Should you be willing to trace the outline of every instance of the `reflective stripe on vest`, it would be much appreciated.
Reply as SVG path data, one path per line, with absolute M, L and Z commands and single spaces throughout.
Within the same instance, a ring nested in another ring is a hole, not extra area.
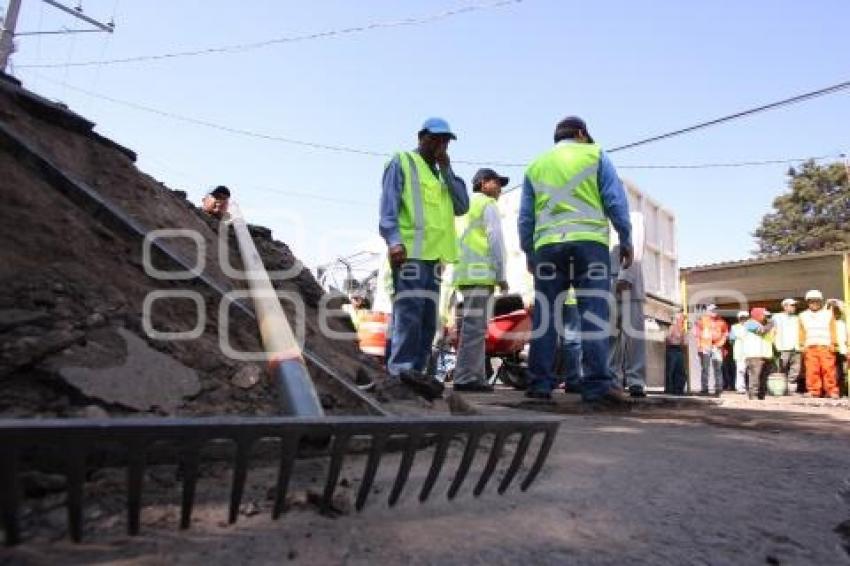
M 832 312 L 829 309 L 823 308 L 818 311 L 807 310 L 800 314 L 799 319 L 805 331 L 805 342 L 804 346 L 833 346 L 833 339 L 831 331 L 831 326 L 833 318 Z
M 605 215 L 597 180 L 601 150 L 595 144 L 562 143 L 543 155 L 529 167 L 526 174 L 534 189 L 536 218 L 534 237 L 535 250 L 547 244 L 571 241 L 592 241 L 608 245 L 609 237 L 609 224 Z
M 487 236 L 484 215 L 486 208 L 497 201 L 481 193 L 476 193 L 472 197 L 468 214 L 459 219 L 456 224 L 456 230 L 462 234 L 458 239 L 459 255 L 458 263 L 454 268 L 453 284 L 457 286 L 468 285 L 494 285 L 496 276 L 495 269 L 492 263 L 489 242 Z
M 457 257 L 454 222 L 454 211 L 449 189 L 416 152 L 405 152 L 398 155 L 404 178 L 401 205 L 398 218 L 402 240 L 408 252 L 407 256 L 412 259 L 435 260 L 454 262 Z

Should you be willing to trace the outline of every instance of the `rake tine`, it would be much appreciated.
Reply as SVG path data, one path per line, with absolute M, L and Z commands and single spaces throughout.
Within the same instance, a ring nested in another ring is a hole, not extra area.
M 507 471 L 498 488 L 498 493 L 502 495 L 509 486 L 519 469 L 530 444 L 532 437 L 532 433 L 527 431 L 522 433 L 521 439 L 518 446 L 511 463 Z
M 144 447 L 138 444 L 131 444 L 130 450 L 127 475 L 128 503 L 127 502 L 128 522 L 127 528 L 128 534 L 134 536 L 138 534 L 140 529 L 140 521 L 142 490 L 145 462 Z
M 82 538 L 82 528 L 83 512 L 82 503 L 83 487 L 85 476 L 85 455 L 84 448 L 78 445 L 70 446 L 67 474 L 67 496 L 69 531 L 71 538 L 74 542 L 80 542 Z
M 448 492 L 448 499 L 454 499 L 466 476 L 474 459 L 475 453 L 479 444 L 481 435 L 479 431 L 474 431 L 469 434 L 465 450 L 461 461 Z
M 180 528 L 183 530 L 190 528 L 191 517 L 198 474 L 199 460 L 199 447 L 196 443 L 186 444 L 184 452 L 182 471 L 183 475 Z
M 435 451 L 431 466 L 422 489 L 419 496 L 420 502 L 426 501 L 439 475 L 444 463 L 449 443 L 451 437 L 449 433 L 442 433 L 439 438 L 437 447 Z
M 389 506 L 394 506 L 397 502 L 400 495 L 408 478 L 410 470 L 414 461 L 416 450 L 422 438 L 422 432 L 414 432 L 408 438 L 399 467 L 399 468 L 388 502 Z
M 278 520 L 284 509 L 290 478 L 295 464 L 300 437 L 296 435 L 288 437 L 282 439 L 281 446 L 281 453 L 275 498 L 272 515 L 273 520 Z
M 520 487 L 522 491 L 526 491 L 541 470 L 544 463 L 553 444 L 555 436 L 555 430 L 550 429 L 545 431 L 545 435 L 536 459 L 530 470 L 524 479 Z
M 18 518 L 19 495 L 18 470 L 18 453 L 13 447 L 0 450 L 1 459 L 0 464 L 0 505 L 2 505 L 2 518 L 5 535 L 5 543 L 8 547 L 20 543 L 20 534 Z
M 229 524 L 234 524 L 237 520 L 247 474 L 247 467 L 250 445 L 251 444 L 242 439 L 238 439 L 237 444 L 232 481 L 231 495 L 228 520 Z
M 473 492 L 474 496 L 477 497 L 481 495 L 496 468 L 497 463 L 503 450 L 507 435 L 503 432 L 498 432 L 496 436 L 486 464 L 481 476 Z
M 357 511 L 361 511 L 364 506 L 375 477 L 386 442 L 386 435 L 379 435 L 373 438 L 364 474 L 357 497 L 355 507 Z
M 342 466 L 344 454 L 350 437 L 346 434 L 337 434 L 334 438 L 331 455 L 331 461 L 320 509 L 323 514 L 328 514 L 331 509 L 333 496 Z

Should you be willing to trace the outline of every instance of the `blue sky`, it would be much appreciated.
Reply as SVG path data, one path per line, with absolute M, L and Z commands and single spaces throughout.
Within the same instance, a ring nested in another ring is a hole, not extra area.
M 26 65 L 107 59 L 235 44 L 434 14 L 489 0 L 413 2 L 363 1 L 83 0 L 86 14 L 106 21 L 115 13 L 116 34 L 84 34 L 22 38 L 14 60 L 16 75 L 37 92 L 59 100 L 98 123 L 98 131 L 139 152 L 139 168 L 197 200 L 215 183 L 231 186 L 252 222 L 268 225 L 310 265 L 346 252 L 375 233 L 383 157 L 332 152 L 241 136 L 175 121 L 92 97 L 60 83 L 177 114 L 272 135 L 386 152 L 413 147 L 420 123 L 431 114 L 447 118 L 460 137 L 449 150 L 455 160 L 525 162 L 549 146 L 555 121 L 569 113 L 584 116 L 597 142 L 611 147 L 849 79 L 850 2 L 753 1 L 749 2 L 613 1 L 605 3 L 535 0 L 475 11 L 417 26 L 389 28 L 239 52 L 114 65 L 33 69 Z M 849 91 L 612 155 L 622 174 L 677 214 L 681 266 L 747 257 L 755 247 L 750 234 L 785 185 L 787 165 L 703 170 L 628 170 L 627 165 L 726 162 L 832 155 L 850 151 L 850 95 Z M 50 30 L 78 24 L 38 0 L 24 0 L 18 31 Z M 476 167 L 457 164 L 456 171 L 469 180 Z M 522 168 L 505 168 L 504 173 L 519 181 Z

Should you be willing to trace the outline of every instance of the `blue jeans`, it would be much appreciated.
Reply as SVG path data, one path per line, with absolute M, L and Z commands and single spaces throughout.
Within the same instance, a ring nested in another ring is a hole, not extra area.
M 438 274 L 439 262 L 410 259 L 392 271 L 394 289 L 390 351 L 387 362 L 387 369 L 391 376 L 398 377 L 402 372 L 411 371 L 423 372 L 427 366 L 436 332 L 440 282 Z
M 571 305 L 565 304 L 563 310 L 564 333 L 562 339 L 562 368 L 564 380 L 567 387 L 576 391 L 580 389 L 581 385 L 581 357 L 582 349 L 579 314 L 577 305 Z
M 567 289 L 572 285 L 576 290 L 582 337 L 581 342 L 583 375 L 582 398 L 587 401 L 595 401 L 616 385 L 608 369 L 609 336 L 610 258 L 608 247 L 602 244 L 593 242 L 567 242 L 542 246 L 534 255 L 535 308 L 533 315 L 534 336 L 530 344 L 529 363 L 530 390 L 551 392 L 556 382 L 554 367 L 561 315 Z M 598 318 L 601 328 L 593 319 Z

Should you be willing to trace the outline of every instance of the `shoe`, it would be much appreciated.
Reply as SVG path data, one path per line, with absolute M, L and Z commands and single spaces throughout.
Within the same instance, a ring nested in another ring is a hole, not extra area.
M 413 389 L 416 393 L 429 400 L 441 398 L 444 388 L 443 384 L 434 378 L 428 375 L 411 371 L 406 372 L 402 372 L 399 377 L 402 383 Z
M 630 397 L 635 398 L 644 398 L 647 396 L 645 391 L 643 387 L 638 385 L 633 385 L 628 388 Z
M 721 398 L 722 396 L 722 391 L 717 390 L 711 395 L 716 398 Z
M 583 398 L 583 402 L 595 405 L 622 406 L 630 406 L 634 403 L 629 396 L 620 387 L 613 387 L 598 397 L 587 398 Z
M 453 390 L 459 392 L 470 392 L 487 393 L 495 391 L 493 385 L 482 383 L 473 382 L 469 383 L 457 383 L 453 386 Z
M 563 389 L 565 394 L 581 394 L 581 387 L 578 385 L 569 385 L 565 384 Z
M 541 400 L 551 400 L 552 396 L 551 391 L 542 390 L 538 389 L 528 389 L 525 393 L 525 397 L 532 399 Z

